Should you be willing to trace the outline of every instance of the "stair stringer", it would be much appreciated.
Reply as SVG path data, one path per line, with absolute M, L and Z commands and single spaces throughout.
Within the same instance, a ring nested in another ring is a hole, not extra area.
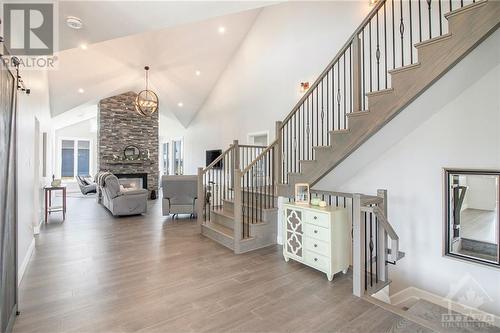
M 367 94 L 369 110 L 347 114 L 349 131 L 342 131 L 341 135 L 331 132 L 331 146 L 314 147 L 316 163 L 306 162 L 307 166 L 299 173 L 289 173 L 288 184 L 279 184 L 277 189 L 279 195 L 288 197 L 292 195 L 295 183 L 308 183 L 312 186 L 343 161 L 367 140 L 394 118 L 399 113 L 469 53 L 500 26 L 500 2 L 483 0 L 461 8 L 445 15 L 449 22 L 449 33 L 414 45 L 418 51 L 418 63 L 389 71 L 392 79 L 392 88 Z

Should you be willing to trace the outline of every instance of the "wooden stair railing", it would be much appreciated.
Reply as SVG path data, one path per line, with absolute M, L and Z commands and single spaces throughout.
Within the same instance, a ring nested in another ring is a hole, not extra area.
M 266 147 L 254 145 L 240 145 L 236 139 L 224 152 L 205 168 L 198 168 L 198 201 L 197 213 L 198 223 L 201 224 L 211 220 L 211 211 L 221 209 L 225 200 L 234 200 L 237 192 L 237 186 L 240 182 L 236 180 L 236 176 L 235 172 L 245 168 L 250 163 L 256 159 Z
M 386 217 L 387 209 L 387 190 L 378 190 L 376 196 L 363 194 L 318 190 L 312 189 L 311 196 L 326 201 L 328 205 L 335 207 L 342 207 L 347 209 L 349 221 L 353 228 L 352 237 L 352 260 L 353 294 L 359 296 L 372 295 L 390 283 L 388 276 L 388 264 L 394 264 L 405 256 L 399 249 L 399 237 Z
M 275 207 L 277 175 L 279 171 L 275 169 L 276 161 L 279 157 L 279 139 L 277 139 L 266 148 L 245 168 L 239 173 L 237 173 L 236 182 L 240 184 L 241 192 L 241 196 L 235 199 L 235 211 L 240 212 L 239 218 L 234 221 L 241 225 L 241 238 L 244 239 L 251 237 L 250 232 L 250 224 L 262 223 L 263 219 L 263 210 Z

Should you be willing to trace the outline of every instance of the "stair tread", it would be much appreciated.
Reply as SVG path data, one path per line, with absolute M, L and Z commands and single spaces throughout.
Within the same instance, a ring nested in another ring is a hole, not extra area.
M 264 210 L 268 210 L 273 211 L 271 210 L 276 210 L 279 208 L 275 207 L 266 207 L 268 208 L 263 207 L 262 209 Z M 248 203 L 243 203 L 242 205 L 246 207 L 254 207 L 253 205 L 249 205 Z M 233 200 L 225 199 L 227 200 L 223 200 L 234 205 L 234 200 Z M 260 209 L 260 206 L 259 207 Z
M 386 94 L 392 93 L 394 89 L 392 88 L 388 88 L 386 89 L 382 89 L 375 91 L 365 93 L 366 96 L 374 96 Z M 356 111 L 352 113 L 361 113 L 366 112 L 368 111 Z
M 354 111 L 356 112 L 347 113 L 347 116 L 348 118 L 361 116 L 365 116 L 370 114 L 370 111 Z
M 208 227 L 213 230 L 218 232 L 232 239 L 234 238 L 234 232 L 232 229 L 228 228 L 216 223 L 209 221 L 207 221 L 204 223 L 206 227 Z
M 476 2 L 469 4 L 466 5 L 460 8 L 455 9 L 450 12 L 447 13 L 443 16 L 448 19 L 453 16 L 461 14 L 470 10 L 476 7 L 484 5 L 487 1 L 488 0 L 477 0 Z
M 339 130 L 334 130 L 328 132 L 331 134 L 346 134 L 350 132 L 350 129 L 337 129 Z M 357 112 L 366 112 L 364 111 L 354 111 Z
M 451 33 L 447 33 L 440 36 L 435 37 L 421 42 L 419 42 L 414 45 L 417 49 L 427 45 L 433 44 L 441 41 L 444 40 L 448 39 L 452 37 Z
M 389 74 L 394 75 L 394 74 L 410 70 L 415 68 L 419 68 L 421 65 L 421 63 L 419 62 L 396 68 L 388 71 Z
M 230 212 L 226 211 L 223 209 L 215 209 L 217 210 L 212 209 L 212 212 L 217 215 L 220 215 L 233 220 L 234 222 L 234 212 Z M 263 211 L 269 210 L 269 211 L 273 210 L 277 210 L 279 208 L 262 208 Z M 258 221 L 255 223 L 268 223 L 265 221 Z M 248 207 L 253 208 L 254 206 L 243 205 L 245 206 L 243 207 Z M 256 207 L 259 208 L 261 207 Z

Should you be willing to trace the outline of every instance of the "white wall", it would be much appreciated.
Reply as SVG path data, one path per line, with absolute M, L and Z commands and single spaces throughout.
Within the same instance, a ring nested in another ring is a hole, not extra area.
M 185 142 L 185 159 L 186 173 L 195 173 L 197 167 L 204 165 L 205 149 L 226 149 L 234 139 L 239 139 L 241 143 L 246 143 L 248 133 L 254 132 L 269 131 L 274 138 L 275 121 L 282 120 L 301 97 L 299 89 L 300 82 L 305 81 L 313 82 L 331 60 L 369 11 L 368 1 L 330 1 L 326 2 L 290 2 L 264 8 L 257 18 L 253 26 L 194 120 L 190 124 L 184 134 Z
M 35 144 L 40 142 L 41 137 L 36 137 L 35 124 L 37 118 L 40 123 L 40 132 L 50 132 L 50 116 L 48 90 L 47 73 L 42 71 L 26 71 L 21 73 L 23 80 L 31 91 L 31 95 L 20 94 L 18 104 L 18 129 L 17 138 L 18 142 L 17 155 L 18 181 L 18 266 L 21 275 L 25 268 L 34 244 L 33 231 L 41 222 L 43 205 L 39 201 L 43 198 L 42 189 L 44 182 L 43 178 L 35 179 L 36 174 L 41 175 L 40 165 L 35 165 Z M 50 176 L 52 167 L 50 163 L 51 159 L 49 154 L 47 159 L 48 163 L 47 171 Z M 47 151 L 50 155 L 51 147 Z
M 55 130 L 55 143 L 53 152 L 55 161 L 54 166 L 54 172 L 57 178 L 61 178 L 61 164 L 60 143 L 61 139 L 86 139 L 90 140 L 91 150 L 90 171 L 89 169 L 90 175 L 94 175 L 97 171 L 97 117 L 92 117 L 94 118 L 84 120 L 68 126 Z
M 380 188 L 388 190 L 389 220 L 399 235 L 401 249 L 407 256 L 389 271 L 392 279 L 391 292 L 396 292 L 408 286 L 414 286 L 445 297 L 452 285 L 468 274 L 474 279 L 466 281 L 465 289 L 476 281 L 487 292 L 482 309 L 500 316 L 500 270 L 443 257 L 443 218 L 444 214 L 443 185 L 443 167 L 459 168 L 500 169 L 500 47 L 500 31 L 497 31 L 418 99 L 314 187 L 321 189 L 373 194 Z

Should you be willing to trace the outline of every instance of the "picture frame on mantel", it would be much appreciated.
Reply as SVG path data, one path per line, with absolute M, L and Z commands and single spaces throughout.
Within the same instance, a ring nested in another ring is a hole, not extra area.
M 295 203 L 301 205 L 309 205 L 310 199 L 310 191 L 309 184 L 307 183 L 298 183 L 296 184 L 295 185 Z

